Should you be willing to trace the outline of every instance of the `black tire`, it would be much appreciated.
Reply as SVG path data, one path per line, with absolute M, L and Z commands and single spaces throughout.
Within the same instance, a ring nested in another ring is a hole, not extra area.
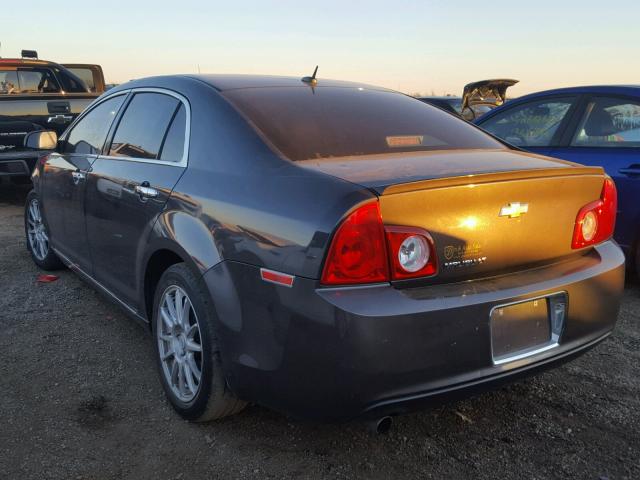
M 40 202 L 35 191 L 31 190 L 27 196 L 24 214 L 25 234 L 27 249 L 31 255 L 32 259 L 36 265 L 42 269 L 49 271 L 59 270 L 65 267 L 63 263 L 51 248 L 48 241 L 45 249 L 38 252 L 34 252 L 34 246 L 31 241 L 29 233 L 30 217 L 30 209 L 34 203 L 36 204 L 41 218 L 39 224 L 44 232 L 49 238 L 49 232 L 45 217 L 40 206 Z
M 246 402 L 238 399 L 228 389 L 223 372 L 217 338 L 215 334 L 216 314 L 210 297 L 204 285 L 184 263 L 179 263 L 168 268 L 160 278 L 154 297 L 152 324 L 153 342 L 159 376 L 166 395 L 175 410 L 185 419 L 197 422 L 211 421 L 237 413 L 246 406 Z M 183 401 L 175 394 L 167 378 L 161 357 L 161 341 L 158 336 L 159 326 L 162 330 L 160 311 L 164 293 L 177 286 L 186 293 L 193 309 L 199 329 L 199 339 L 202 350 L 198 358 L 201 369 L 201 376 L 197 392 L 191 401 Z

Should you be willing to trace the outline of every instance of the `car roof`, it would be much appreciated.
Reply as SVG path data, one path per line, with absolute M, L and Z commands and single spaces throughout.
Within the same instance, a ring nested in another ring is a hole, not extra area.
M 226 74 L 197 74 L 184 76 L 196 79 L 208 84 L 219 91 L 248 88 L 281 87 L 291 87 L 312 86 L 302 82 L 302 77 L 286 76 L 256 75 Z M 363 88 L 381 90 L 389 90 L 382 87 L 374 86 L 362 83 L 334 80 L 317 77 L 317 83 L 313 88 L 328 87 Z
M 22 65 L 59 65 L 54 62 L 44 60 L 34 59 L 10 58 L 0 58 L 0 65 L 17 65 L 15 64 Z
M 462 97 L 456 96 L 450 96 L 446 95 L 448 96 L 424 96 L 416 97 L 417 99 L 422 100 L 434 100 L 453 101 L 460 101 Z
M 601 94 L 612 93 L 625 93 L 635 95 L 640 95 L 640 85 L 593 85 L 589 86 L 585 86 L 567 87 L 548 90 L 528 94 L 521 97 L 514 98 L 513 100 L 520 100 L 530 98 L 534 98 L 540 96 L 544 96 L 560 94 L 572 94 L 597 93 Z

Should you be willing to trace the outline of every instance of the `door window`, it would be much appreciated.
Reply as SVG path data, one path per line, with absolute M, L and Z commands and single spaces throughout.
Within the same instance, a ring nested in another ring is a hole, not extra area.
M 573 146 L 604 147 L 640 147 L 640 102 L 622 98 L 603 97 L 596 98 L 589 102 L 571 144 Z
M 158 159 L 166 135 L 170 125 L 181 103 L 178 99 L 168 95 L 158 93 L 142 92 L 135 95 L 127 107 L 116 129 L 110 149 L 109 156 L 128 157 L 144 159 Z
M 18 94 L 20 90 L 19 86 L 17 73 L 15 69 L 12 70 L 0 69 L 0 94 Z
M 551 146 L 555 134 L 568 113 L 571 107 L 576 102 L 576 97 L 569 97 L 565 98 L 556 98 L 536 101 L 513 107 L 495 115 L 479 125 L 488 132 L 516 146 L 529 147 L 537 147 Z
M 172 121 L 168 131 L 161 150 L 160 159 L 164 161 L 176 162 L 180 162 L 184 155 L 184 150 L 186 130 L 186 114 L 185 107 L 181 104 Z
M 125 95 L 118 95 L 107 100 L 99 104 L 84 116 L 73 128 L 67 138 L 64 149 L 64 153 L 73 154 L 97 154 L 101 153 L 108 131 L 117 113 L 125 98 Z
M 18 69 L 18 79 L 20 86 L 20 93 L 55 93 L 61 91 L 51 71 L 42 69 Z

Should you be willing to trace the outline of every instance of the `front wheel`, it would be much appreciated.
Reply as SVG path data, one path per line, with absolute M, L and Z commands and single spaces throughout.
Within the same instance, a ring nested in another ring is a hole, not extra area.
M 194 421 L 208 421 L 221 418 L 239 412 L 246 404 L 234 396 L 227 388 L 221 363 L 217 341 L 214 331 L 214 310 L 208 294 L 201 283 L 185 264 L 180 263 L 172 266 L 165 271 L 160 280 L 155 293 L 152 326 L 158 368 L 162 385 L 169 400 L 176 411 L 186 419 Z
M 64 265 L 51 248 L 49 238 L 49 233 L 46 222 L 42 212 L 40 201 L 35 191 L 32 190 L 27 197 L 24 216 L 25 228 L 25 232 L 27 243 L 27 248 L 30 253 L 33 260 L 39 267 L 45 270 L 55 270 L 63 268 Z

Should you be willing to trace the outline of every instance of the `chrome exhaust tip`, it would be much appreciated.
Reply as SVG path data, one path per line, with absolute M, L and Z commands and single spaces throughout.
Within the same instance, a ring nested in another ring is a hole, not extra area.
M 393 422 L 392 417 L 386 416 L 375 420 L 367 421 L 367 429 L 373 433 L 380 434 L 385 434 L 389 432 L 392 426 Z

